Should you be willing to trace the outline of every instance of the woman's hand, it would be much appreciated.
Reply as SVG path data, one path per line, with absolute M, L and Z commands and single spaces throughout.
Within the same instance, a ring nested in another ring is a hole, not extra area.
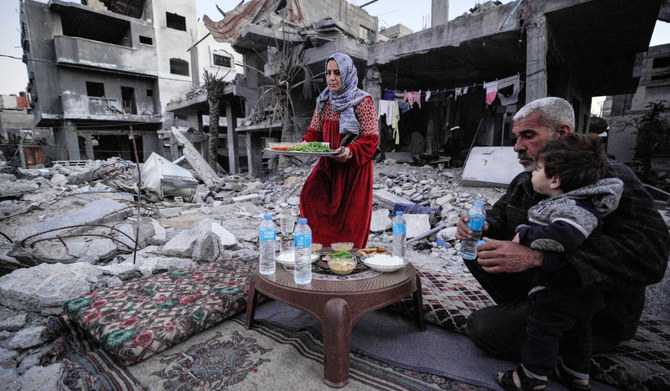
M 339 153 L 333 156 L 333 160 L 334 159 L 339 162 L 343 163 L 345 162 L 352 157 L 353 153 L 352 152 L 348 147 L 345 147 L 340 149 Z

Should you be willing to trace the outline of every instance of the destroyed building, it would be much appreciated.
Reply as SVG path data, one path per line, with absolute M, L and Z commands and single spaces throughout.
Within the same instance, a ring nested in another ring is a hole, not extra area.
M 165 108 L 169 102 L 176 103 L 201 83 L 203 68 L 231 81 L 240 69 L 234 64 L 241 60 L 228 45 L 206 40 L 204 28 L 196 19 L 195 0 L 187 1 L 168 0 L 164 1 L 134 0 L 122 1 L 82 0 L 81 4 L 57 0 L 46 3 L 32 0 L 21 1 L 21 31 L 24 56 L 29 76 L 29 86 L 35 126 L 52 128 L 58 149 L 55 160 L 105 159 L 115 155 L 134 161 L 132 141 L 129 137 L 131 127 L 134 132 L 140 161 L 144 161 L 153 152 L 164 153 L 164 142 L 160 140 L 158 131 L 172 123 L 172 115 L 166 115 Z
M 500 3 L 491 1 L 476 5 L 469 13 L 448 22 L 448 3 L 433 0 L 432 27 L 406 36 L 400 28 L 390 32 L 392 40 L 377 33 L 377 21 L 363 10 L 344 1 L 317 2 L 308 0 L 284 2 L 269 0 L 255 0 L 239 5 L 218 23 L 205 18 L 205 24 L 217 41 L 232 41 L 235 49 L 244 54 L 247 73 L 236 81 L 238 95 L 244 98 L 248 123 L 236 131 L 251 141 L 249 171 L 257 175 L 261 165 L 262 138 L 253 135 L 262 130 L 264 137 L 284 137 L 285 123 L 270 123 L 260 112 L 272 111 L 270 103 L 257 99 L 280 81 L 290 85 L 293 108 L 291 137 L 296 139 L 306 130 L 314 105 L 313 96 L 295 87 L 307 77 L 298 72 L 295 80 L 284 80 L 281 61 L 288 48 L 300 47 L 300 60 L 310 70 L 312 94 L 325 87 L 322 77 L 324 59 L 335 52 L 345 52 L 354 59 L 363 88 L 371 94 L 379 111 L 381 102 L 388 100 L 400 103 L 399 137 L 394 139 L 390 121 L 381 120 L 380 143 L 383 151 L 408 151 L 427 162 L 443 155 L 462 164 L 471 145 L 512 146 L 511 126 L 513 114 L 526 102 L 545 96 L 560 96 L 571 102 L 576 112 L 576 131 L 587 132 L 592 96 L 634 94 L 640 80 L 636 71 L 636 56 L 646 52 L 656 20 L 666 18 L 667 2 L 658 0 L 636 2 L 568 0 Z

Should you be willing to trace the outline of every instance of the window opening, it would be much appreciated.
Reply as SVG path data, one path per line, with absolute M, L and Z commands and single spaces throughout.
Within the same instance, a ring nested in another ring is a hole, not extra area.
M 151 37 L 141 36 L 140 34 L 139 38 L 139 42 L 143 44 L 149 45 L 153 45 L 153 41 Z
M 103 83 L 91 82 L 87 81 L 86 84 L 87 95 L 93 97 L 103 97 L 105 96 L 104 85 Z
M 122 106 L 125 113 L 130 114 L 137 114 L 137 107 L 135 97 L 134 88 L 130 87 L 125 87 L 121 86 L 122 98 Z
M 232 60 L 230 57 L 216 54 L 213 54 L 213 59 L 214 65 L 219 66 L 230 68 L 232 67 Z
M 170 73 L 180 75 L 189 76 L 189 65 L 187 61 L 176 58 L 171 58 L 170 61 Z
M 170 28 L 183 31 L 186 31 L 186 22 L 185 17 L 178 15 L 178 14 L 166 12 L 166 19 L 167 27 Z
M 670 57 L 661 57 L 653 59 L 652 73 L 651 80 L 661 80 L 670 79 Z

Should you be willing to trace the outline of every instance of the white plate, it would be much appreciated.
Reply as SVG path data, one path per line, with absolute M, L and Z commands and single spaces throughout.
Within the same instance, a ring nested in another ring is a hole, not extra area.
M 277 256 L 276 258 L 276 262 L 288 267 L 294 267 L 295 265 L 293 252 L 285 252 L 287 253 L 282 253 Z M 316 254 L 312 253 L 312 263 L 318 260 L 319 258 L 319 254 Z
M 387 256 L 392 257 L 387 254 L 374 254 L 367 257 L 363 257 L 362 260 L 363 263 L 370 268 L 376 271 L 383 272 L 394 272 L 402 268 L 409 263 L 405 258 L 402 264 L 396 264 L 390 265 L 375 263 L 370 263 L 368 260 L 374 256 Z
M 312 156 L 316 157 L 327 156 L 332 156 L 338 154 L 340 150 L 334 150 L 327 152 L 314 152 L 292 151 L 287 151 L 273 150 L 269 148 L 264 148 L 265 153 L 266 152 L 283 155 L 288 156 Z

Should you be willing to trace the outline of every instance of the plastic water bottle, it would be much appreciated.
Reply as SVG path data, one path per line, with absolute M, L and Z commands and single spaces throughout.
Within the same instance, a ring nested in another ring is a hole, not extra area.
M 460 254 L 463 259 L 473 260 L 477 258 L 477 252 L 476 248 L 482 236 L 482 232 L 486 217 L 486 213 L 484 207 L 484 202 L 480 200 L 476 200 L 471 208 L 468 212 L 468 219 L 469 217 L 468 227 L 473 231 L 472 238 L 462 241 L 461 246 Z
M 396 215 L 393 219 L 392 224 L 393 239 L 392 250 L 392 256 L 398 256 L 404 259 L 406 252 L 406 222 L 402 211 L 397 211 Z
M 265 214 L 259 229 L 259 241 L 260 253 L 259 270 L 261 274 L 266 275 L 275 273 L 276 266 L 275 259 L 276 232 L 277 233 L 275 224 L 273 223 L 271 214 Z
M 300 218 L 293 233 L 294 243 L 294 258 L 295 262 L 294 275 L 294 282 L 301 285 L 310 283 L 312 279 L 311 245 L 312 239 L 312 233 L 306 218 Z

